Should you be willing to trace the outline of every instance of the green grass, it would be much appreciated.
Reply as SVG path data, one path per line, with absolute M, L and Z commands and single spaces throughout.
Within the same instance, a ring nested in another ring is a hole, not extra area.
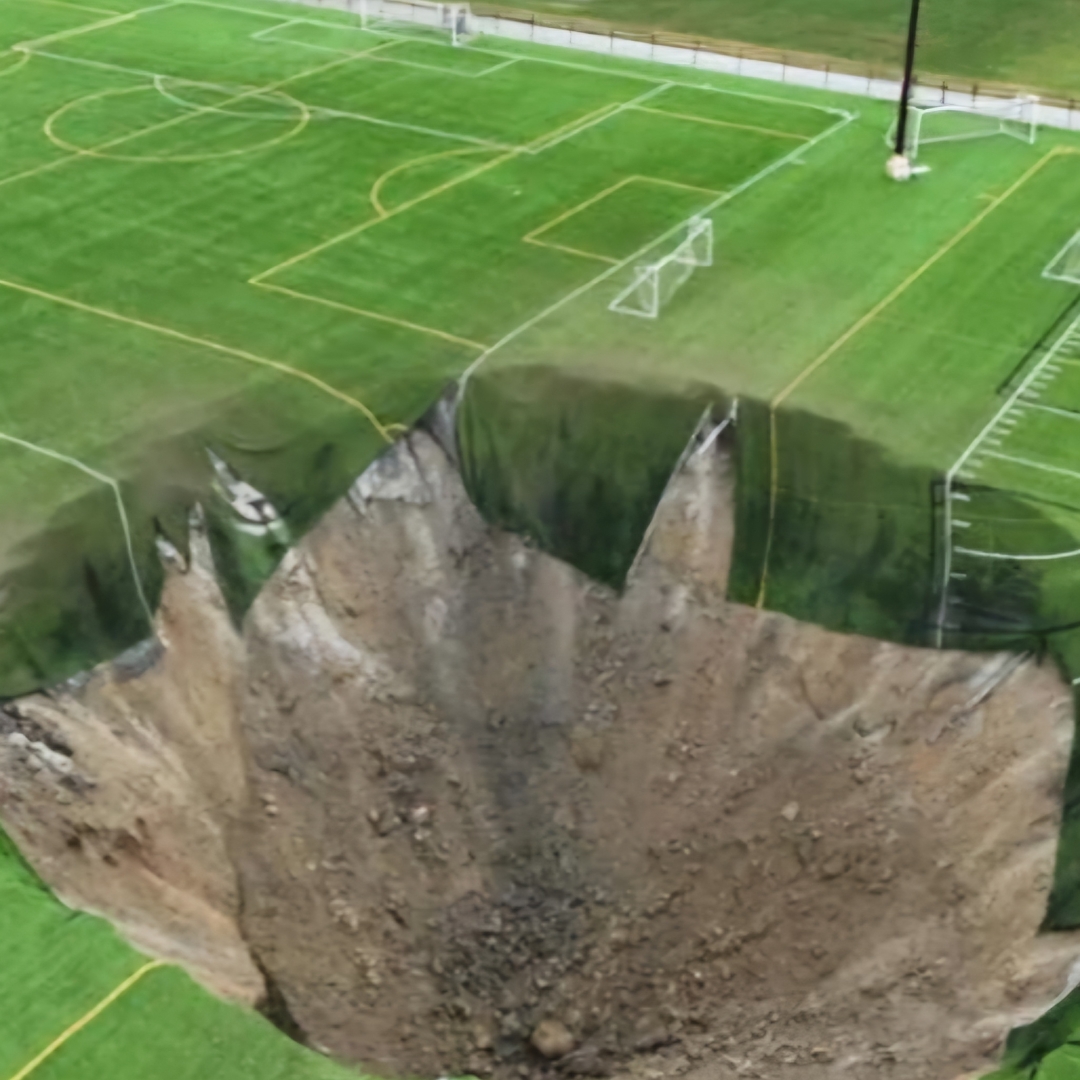
M 895 72 L 901 68 L 910 6 L 905 0 L 832 0 L 811 4 L 798 0 L 774 0 L 766 5 L 747 0 L 500 0 L 499 7 L 604 21 L 618 27 L 674 32 L 787 50 L 798 50 L 857 61 Z M 1021 4 L 1006 0 L 926 0 L 923 6 L 919 61 L 923 71 L 937 75 L 1017 83 L 1063 95 L 1080 95 L 1080 27 L 1075 0 L 1034 0 Z
M 1029 372 L 1046 371 L 1031 400 L 1066 414 L 1024 408 L 967 480 L 969 543 L 1002 555 L 1061 553 L 1080 546 L 1079 381 L 1071 365 L 1039 366 L 1080 303 L 1080 287 L 1040 276 L 1080 224 L 1080 136 L 1045 130 L 1035 147 L 1003 137 L 930 148 L 930 175 L 900 187 L 882 176 L 889 106 L 683 70 L 485 39 L 457 51 L 438 38 L 363 30 L 343 15 L 246 0 L 226 6 L 189 0 L 118 18 L 52 0 L 0 0 L 0 304 L 0 695 L 21 693 L 107 657 L 149 632 L 137 584 L 153 606 L 161 584 L 154 535 L 184 546 L 186 515 L 194 501 L 206 506 L 218 568 L 237 618 L 282 553 L 279 540 L 246 535 L 213 489 L 208 448 L 272 499 L 298 537 L 402 429 L 416 422 L 449 384 L 470 373 L 458 421 L 463 473 L 484 512 L 615 586 L 622 583 L 671 469 L 696 425 L 725 415 L 736 400 L 737 532 L 731 594 L 837 628 L 930 644 L 946 566 L 941 482 Z M 1047 644 L 1080 675 L 1076 636 L 1056 632 L 1080 613 L 1077 561 L 983 560 L 949 587 L 947 642 L 979 646 Z M 707 214 L 715 226 L 715 265 L 697 270 L 654 322 L 608 310 L 643 262 L 672 252 L 688 215 Z M 110 1013 L 110 1023 L 151 1024 L 177 989 L 175 975 L 154 972 Z M 1080 861 L 1063 843 L 1053 912 L 1059 926 L 1080 920 Z M 192 1076 L 225 1073 L 228 1039 L 192 1055 Z M 142 1034 L 129 1060 L 140 1077 L 164 1069 Z M 20 1061 L 53 1024 L 49 1011 L 26 1021 Z M 245 1068 L 273 1076 L 255 1047 Z M 120 1039 L 99 1027 L 100 1054 Z
M 590 63 L 589 58 L 493 43 L 456 51 L 443 40 L 364 31 L 346 16 L 261 4 L 173 3 L 121 17 L 48 0 L 0 0 L 5 17 L 0 86 L 0 310 L 4 355 L 0 409 L 0 573 L 5 589 L 0 624 L 0 694 L 15 694 L 108 656 L 148 631 L 136 581 L 152 603 L 161 579 L 152 541 L 156 531 L 183 545 L 186 507 L 213 503 L 206 447 L 213 449 L 271 497 L 296 535 L 311 523 L 402 426 L 409 426 L 483 350 L 592 277 L 607 260 L 621 260 L 844 119 L 813 101 L 763 95 L 732 80 L 672 77 L 646 64 Z M 238 616 L 280 552 L 232 551 L 229 528 L 214 529 L 218 559 Z M 134 569 L 120 527 L 118 493 L 132 530 Z
M 35 1080 L 105 1076 L 118 1080 L 209 1080 L 212 1076 L 237 1080 L 346 1080 L 357 1075 L 295 1044 L 254 1013 L 214 998 L 178 969 L 166 966 L 149 970 L 109 1004 L 90 1017 L 121 986 L 145 966 L 148 960 L 126 945 L 105 921 L 69 910 L 51 896 L 0 831 L 0 993 L 5 1004 L 0 1033 L 0 1076 L 15 1077 L 41 1057 L 29 1075 Z M 69 1036 L 47 1053 L 68 1032 Z

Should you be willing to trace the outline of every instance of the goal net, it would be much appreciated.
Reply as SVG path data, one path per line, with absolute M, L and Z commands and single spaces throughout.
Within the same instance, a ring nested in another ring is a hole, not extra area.
M 908 156 L 912 160 L 917 159 L 922 148 L 932 144 L 1001 135 L 1010 136 L 1031 144 L 1035 142 L 1038 126 L 1038 98 L 1022 97 L 1009 100 L 928 106 L 916 104 L 912 105 L 909 112 Z
M 652 319 L 657 318 L 661 310 L 698 267 L 709 267 L 713 265 L 713 223 L 711 219 L 696 217 L 687 222 L 684 235 L 674 250 L 659 260 L 635 267 L 633 280 L 609 305 L 610 311 Z
M 432 0 L 353 0 L 353 8 L 358 2 L 362 25 L 366 28 L 381 25 L 406 24 L 450 34 L 453 44 L 460 44 L 474 32 L 474 18 L 468 3 L 443 3 Z
M 1042 276 L 1047 279 L 1061 281 L 1080 286 L 1080 232 L 1070 240 L 1045 269 Z

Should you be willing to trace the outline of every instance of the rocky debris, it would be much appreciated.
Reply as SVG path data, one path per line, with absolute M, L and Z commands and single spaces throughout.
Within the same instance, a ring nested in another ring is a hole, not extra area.
M 576 1040 L 567 1027 L 557 1020 L 542 1020 L 533 1031 L 530 1037 L 530 1044 L 544 1057 L 550 1059 L 562 1058 L 573 1051 L 576 1045 Z
M 157 934 L 150 951 L 180 958 L 225 992 L 243 997 L 237 925 L 267 975 L 269 1012 L 320 1049 L 378 1072 L 531 1080 L 597 1076 L 868 1080 L 886 1075 L 943 1080 L 989 1066 L 1006 1029 L 1052 1000 L 1080 944 L 1066 936 L 1036 938 L 1054 858 L 1061 784 L 1072 734 L 1068 693 L 1051 670 L 1026 661 L 907 649 L 827 632 L 725 602 L 730 471 L 722 451 L 696 457 L 672 486 L 633 578 L 621 598 L 480 521 L 441 451 L 421 434 L 386 453 L 280 568 L 235 640 L 196 537 L 190 566 L 172 569 L 160 631 L 169 648 L 138 678 L 108 670 L 0 712 L 0 812 L 34 862 L 85 904 Z M 70 760 L 98 786 L 78 795 L 52 767 L 27 768 L 37 743 Z

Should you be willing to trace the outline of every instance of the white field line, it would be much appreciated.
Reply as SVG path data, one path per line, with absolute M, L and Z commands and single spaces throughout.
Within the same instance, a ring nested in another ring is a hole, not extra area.
M 309 19 L 293 19 L 279 26 L 274 26 L 252 33 L 249 38 L 265 44 L 281 44 L 327 52 L 346 54 L 348 49 L 302 41 L 282 36 L 270 36 L 291 26 L 305 24 L 355 32 L 363 34 L 375 34 L 389 38 L 388 44 L 405 43 L 416 43 L 422 39 L 375 31 L 365 28 L 326 23 L 325 21 Z M 391 56 L 368 54 L 365 59 L 375 62 L 390 63 L 456 77 L 474 79 L 482 78 L 511 65 L 520 62 L 520 58 L 501 61 L 480 71 L 472 72 L 402 59 Z M 436 46 L 440 42 L 424 40 L 420 43 Z M 474 53 L 483 53 L 483 50 L 475 49 Z M 460 47 L 456 52 L 461 53 Z
M 1072 411 L 1056 407 L 1043 405 L 1035 402 L 1029 402 L 1026 407 L 1045 412 L 1075 421 L 1080 421 L 1080 412 Z
M 1019 555 L 985 551 L 964 547 L 958 545 L 954 549 L 957 553 L 986 559 L 1025 562 L 1043 562 L 1061 560 L 1080 556 L 1080 549 L 1076 549 L 1059 553 L 1040 555 Z
M 458 402 L 462 399 L 469 379 L 489 358 L 524 333 L 583 295 L 643 257 L 655 248 L 688 227 L 691 218 L 707 216 L 773 173 L 781 169 L 803 155 L 820 142 L 833 135 L 855 119 L 855 115 L 847 115 L 832 126 L 757 172 L 735 187 L 719 196 L 705 207 L 644 245 L 633 253 L 567 294 L 547 308 L 520 324 L 478 357 L 465 371 L 459 381 Z
M 436 138 L 466 143 L 505 152 L 517 148 L 481 137 L 443 131 L 436 129 L 323 106 L 310 105 L 298 98 L 310 111 L 313 118 L 349 119 L 368 124 L 407 131 Z M 153 81 L 170 80 L 180 84 L 215 90 L 235 96 L 236 88 L 117 64 L 16 46 L 18 51 L 60 62 L 92 67 L 146 78 Z M 158 86 L 158 92 L 175 103 L 200 112 L 236 116 L 241 114 L 230 113 L 215 106 L 190 104 L 167 93 Z M 361 54 L 338 53 L 344 62 L 351 55 L 358 60 L 367 59 Z M 260 118 L 255 114 L 244 114 L 242 118 L 251 119 Z M 263 90 L 253 89 L 250 93 L 257 97 Z M 274 91 L 264 91 L 269 95 Z
M 0 442 L 6 442 L 31 452 L 39 454 L 75 468 L 97 481 L 110 487 L 113 492 L 124 537 L 132 577 L 138 597 L 152 632 L 154 632 L 154 619 L 138 571 L 130 525 L 118 481 L 75 458 L 8 434 L 0 432 Z
M 1039 470 L 1061 475 L 1080 480 L 1080 472 L 1027 459 L 1005 454 L 994 450 L 983 450 L 985 456 Z
M 1033 384 L 1041 377 L 1048 366 L 1060 358 L 1058 354 L 1075 342 L 1076 335 L 1080 333 L 1080 317 L 1078 317 L 1065 330 L 963 452 L 945 476 L 943 507 L 944 515 L 943 524 L 944 534 L 941 588 L 941 600 L 938 612 L 936 635 L 938 647 L 942 645 L 948 612 L 949 590 L 954 553 L 975 554 L 969 550 L 954 549 L 951 540 L 953 532 L 953 489 L 957 476 L 978 452 L 999 426 L 1013 427 L 1004 423 L 1016 409 L 1021 409 L 1032 403 L 1024 399 L 1031 395 Z
M 556 59 L 552 57 L 518 53 L 485 46 L 467 45 L 468 50 L 511 60 L 542 64 L 568 69 L 585 71 L 619 79 L 630 79 L 658 84 L 664 83 L 685 88 L 824 113 L 835 116 L 853 119 L 856 114 L 844 109 L 788 98 L 702 84 L 626 70 L 605 68 L 598 65 Z M 264 18 L 282 19 L 270 13 L 234 4 L 221 3 L 216 0 L 176 0 L 177 3 L 208 7 L 245 13 Z M 414 36 L 382 30 L 367 28 L 366 33 L 407 41 L 417 40 Z M 448 48 L 461 48 L 439 38 L 424 38 L 425 43 Z M 339 28 L 348 25 L 322 20 L 308 20 L 322 25 Z M 316 6 L 300 0 L 281 0 L 291 5 Z M 343 1 L 339 10 L 351 10 Z M 660 61 L 654 61 L 660 66 L 670 67 Z M 553 49 L 566 46 L 552 45 Z M 337 7 L 336 3 L 325 5 Z
M 672 84 L 663 83 L 630 100 L 614 105 L 608 110 L 567 129 L 548 141 L 543 141 L 543 136 L 522 149 L 525 154 L 536 155 L 549 150 L 593 127 L 606 122 L 620 114 L 634 109 L 642 103 L 670 89 Z

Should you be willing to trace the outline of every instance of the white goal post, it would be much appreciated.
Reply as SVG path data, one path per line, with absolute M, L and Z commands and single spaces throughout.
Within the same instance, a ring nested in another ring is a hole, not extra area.
M 928 104 L 916 102 L 909 107 L 908 144 L 907 153 L 910 160 L 915 161 L 924 147 L 932 144 L 1002 135 L 1010 136 L 1031 144 L 1035 143 L 1038 127 L 1039 98 L 1030 96 L 1002 100 L 978 99 L 964 103 Z M 895 135 L 895 123 L 887 141 L 891 142 Z
M 654 320 L 674 294 L 689 278 L 696 268 L 713 266 L 714 229 L 712 219 L 694 216 L 684 227 L 685 234 L 674 249 L 664 257 L 654 262 L 637 266 L 631 283 L 618 294 L 608 307 L 610 311 Z
M 362 25 L 366 28 L 370 26 L 405 23 L 449 33 L 454 45 L 458 45 L 475 32 L 475 22 L 469 3 L 443 3 L 432 0 L 353 0 L 358 6 Z

